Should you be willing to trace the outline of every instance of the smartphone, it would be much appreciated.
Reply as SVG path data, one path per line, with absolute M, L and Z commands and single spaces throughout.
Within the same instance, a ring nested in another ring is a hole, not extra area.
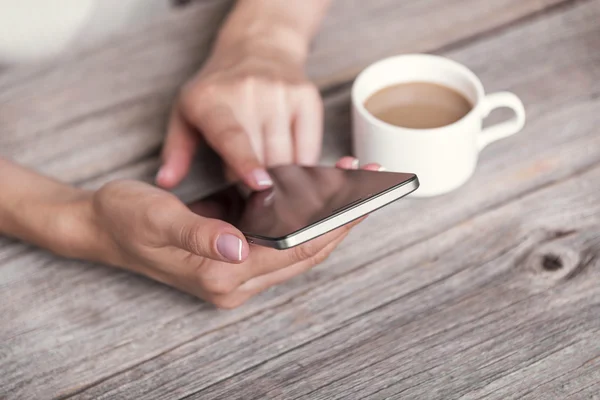
M 332 167 L 309 167 L 294 165 L 285 165 L 268 169 L 274 184 L 271 189 L 260 191 L 252 191 L 242 183 L 232 184 L 217 192 L 188 204 L 189 208 L 194 212 L 205 217 L 221 219 L 230 223 L 239 229 L 246 237 L 248 242 L 277 249 L 287 249 L 301 244 L 342 226 L 407 195 L 416 190 L 419 184 L 416 174 L 369 171 L 365 170 L 348 170 Z

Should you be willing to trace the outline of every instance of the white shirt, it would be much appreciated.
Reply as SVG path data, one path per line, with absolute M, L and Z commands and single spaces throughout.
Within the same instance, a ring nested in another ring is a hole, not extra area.
M 169 0 L 0 0 L 0 65 L 40 60 L 57 55 L 68 48 L 100 40 L 112 32 L 122 30 L 132 25 L 147 22 L 169 8 L 170 4 Z

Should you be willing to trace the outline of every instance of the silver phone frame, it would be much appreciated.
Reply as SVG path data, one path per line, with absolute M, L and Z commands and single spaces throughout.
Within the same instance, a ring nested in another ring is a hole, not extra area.
M 405 196 L 416 190 L 419 186 L 418 176 L 413 175 L 412 179 L 406 181 L 386 191 L 374 195 L 363 200 L 359 203 L 351 204 L 346 208 L 339 210 L 333 215 L 325 219 L 319 221 L 308 227 L 293 233 L 283 238 L 266 238 L 244 233 L 249 243 L 255 244 L 280 250 L 284 250 L 297 246 L 333 230 L 376 210 Z

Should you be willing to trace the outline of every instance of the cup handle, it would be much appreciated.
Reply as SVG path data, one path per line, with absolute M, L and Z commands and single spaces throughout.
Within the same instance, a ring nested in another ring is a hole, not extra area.
M 501 108 L 509 108 L 514 111 L 515 116 L 508 120 L 486 128 L 484 129 L 478 139 L 478 148 L 481 150 L 491 143 L 512 135 L 518 132 L 524 127 L 525 121 L 525 111 L 523 103 L 515 94 L 508 92 L 497 92 L 486 96 L 483 101 L 483 118 L 486 118 L 494 109 Z

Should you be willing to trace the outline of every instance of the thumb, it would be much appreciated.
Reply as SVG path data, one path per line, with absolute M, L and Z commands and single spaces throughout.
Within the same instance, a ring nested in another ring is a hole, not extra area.
M 248 256 L 249 250 L 249 246 L 245 238 L 241 232 L 229 224 L 223 221 L 215 219 L 205 218 L 194 214 L 190 217 L 189 213 L 184 213 L 186 214 L 174 219 L 168 234 L 170 244 L 198 256 L 204 257 L 219 261 L 223 261 L 231 263 L 242 263 Z
M 208 144 L 221 156 L 228 167 L 250 187 L 256 190 L 262 190 L 271 187 L 273 183 L 270 176 L 263 166 L 254 150 L 250 139 L 246 131 L 236 118 L 231 109 L 225 105 L 218 105 L 208 109 L 192 121 L 201 131 Z

